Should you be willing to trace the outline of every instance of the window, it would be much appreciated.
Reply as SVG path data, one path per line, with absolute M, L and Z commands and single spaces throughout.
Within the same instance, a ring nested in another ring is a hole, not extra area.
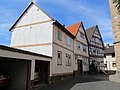
M 106 58 L 106 55 L 104 53 L 104 58 Z
M 70 37 L 66 36 L 66 43 L 69 45 L 71 45 L 71 41 Z
M 112 67 L 116 67 L 116 63 L 114 61 L 112 64 Z
M 62 52 L 60 51 L 58 51 L 57 63 L 58 65 L 62 65 Z
M 96 49 L 94 47 L 93 52 L 94 53 L 96 53 Z
M 87 52 L 86 46 L 84 44 L 83 47 L 83 52 Z
M 81 31 L 80 33 L 80 37 L 84 39 L 84 35 Z
M 104 64 L 104 67 L 107 68 L 107 64 Z
M 80 49 L 80 43 L 78 42 L 76 43 L 77 49 Z
M 62 41 L 62 33 L 59 29 L 58 32 L 58 38 L 57 36 L 58 40 Z
M 101 61 L 101 63 L 104 63 L 104 61 Z
M 71 55 L 70 54 L 66 54 L 66 66 L 71 66 Z
M 78 59 L 76 55 L 75 58 L 75 64 L 77 64 Z
M 113 52 L 112 57 L 115 57 L 115 53 L 114 54 Z

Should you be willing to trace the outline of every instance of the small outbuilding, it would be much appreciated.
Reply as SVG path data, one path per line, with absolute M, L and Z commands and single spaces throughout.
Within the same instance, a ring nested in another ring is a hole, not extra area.
M 41 84 L 45 83 L 48 83 L 49 78 L 50 64 L 51 57 L 42 55 L 40 54 L 38 54 L 30 52 L 17 49 L 1 45 L 0 46 L 0 73 L 3 72 L 7 74 L 8 76 L 9 74 L 10 79 L 9 83 L 8 90 L 29 90 L 34 84 L 43 83 Z

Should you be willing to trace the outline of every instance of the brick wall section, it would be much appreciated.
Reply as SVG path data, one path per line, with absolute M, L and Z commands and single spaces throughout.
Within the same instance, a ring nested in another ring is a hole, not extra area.
M 117 10 L 115 7 L 115 4 L 113 4 L 113 0 L 109 0 L 111 13 L 112 21 L 112 28 L 114 35 L 114 42 L 120 41 L 120 15 L 118 15 Z M 118 43 L 116 43 L 115 46 L 116 62 L 117 64 L 117 71 L 120 72 L 120 42 Z

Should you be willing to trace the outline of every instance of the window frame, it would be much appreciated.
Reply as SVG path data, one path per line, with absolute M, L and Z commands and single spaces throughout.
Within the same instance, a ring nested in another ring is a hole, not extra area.
M 66 44 L 70 46 L 71 46 L 71 38 L 68 36 L 66 36 Z
M 81 45 L 80 42 L 76 42 L 76 46 L 79 51 L 81 49 Z
M 87 46 L 85 45 L 83 45 L 83 52 L 85 52 L 86 54 L 87 50 Z
M 116 65 L 117 67 L 116 62 L 112 62 L 112 67 L 116 67 Z
M 66 53 L 66 66 L 72 66 L 72 64 L 71 55 Z
M 62 41 L 62 31 L 58 30 L 57 35 L 57 39 L 60 41 Z
M 62 65 L 62 52 L 61 51 L 57 51 L 57 65 Z M 60 58 L 59 56 L 60 53 Z

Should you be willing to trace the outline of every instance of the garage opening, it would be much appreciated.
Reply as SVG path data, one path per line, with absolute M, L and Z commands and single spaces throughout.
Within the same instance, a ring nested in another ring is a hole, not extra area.
M 4 87 L 0 87 L 3 89 L 0 89 L 1 90 L 27 90 L 28 86 L 28 82 L 30 79 L 29 73 L 30 69 L 30 61 L 28 60 L 22 60 L 18 59 L 6 58 L 0 57 L 0 74 L 3 74 L 9 77 L 8 80 L 6 80 L 8 84 L 9 85 L 6 85 L 4 89 Z M 7 83 L 5 82 L 4 82 L 5 84 Z
M 50 67 L 49 64 L 50 66 L 50 62 L 37 60 L 35 62 L 35 76 L 34 85 L 43 84 L 47 84 L 48 82 L 49 77 L 49 73 L 50 69 L 49 71 Z

